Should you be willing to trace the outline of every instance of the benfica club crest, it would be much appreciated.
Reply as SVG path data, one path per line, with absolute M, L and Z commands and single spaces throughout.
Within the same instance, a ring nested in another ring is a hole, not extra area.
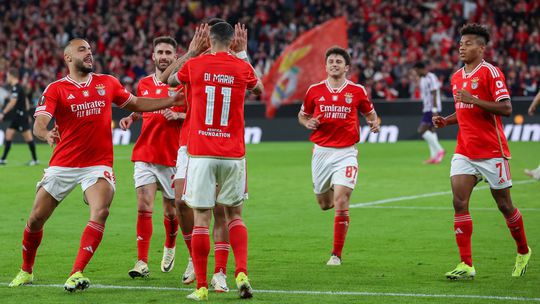
M 85 90 L 83 91 L 82 92 L 84 97 L 89 97 L 89 92 Z
M 478 87 L 479 78 L 477 77 L 475 77 L 475 78 L 471 80 L 471 88 L 473 89 L 477 89 Z
M 96 87 L 96 89 L 98 93 L 100 96 L 104 96 L 106 92 L 105 91 L 105 86 L 102 84 L 98 84 Z
M 345 100 L 347 104 L 351 104 L 353 100 L 353 94 L 351 93 L 345 93 Z
M 176 92 L 174 88 L 168 88 L 168 96 L 170 97 L 174 96 Z

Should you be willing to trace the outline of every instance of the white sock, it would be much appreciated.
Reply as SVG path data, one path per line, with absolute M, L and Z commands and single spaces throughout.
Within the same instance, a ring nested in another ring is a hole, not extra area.
M 436 149 L 434 145 L 434 141 L 433 132 L 429 131 L 425 131 L 422 135 L 423 138 L 428 144 L 430 152 L 430 158 L 434 158 L 435 157 L 437 153 Z
M 432 132 L 434 136 L 435 142 L 435 147 L 437 151 L 437 153 L 443 150 L 444 150 L 440 144 L 438 140 L 438 136 L 436 132 Z

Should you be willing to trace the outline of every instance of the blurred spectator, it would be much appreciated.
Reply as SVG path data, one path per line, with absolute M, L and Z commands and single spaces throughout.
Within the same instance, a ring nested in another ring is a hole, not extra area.
M 540 2 L 519 0 L 456 0 L 427 2 L 422 0 L 309 0 L 228 0 L 225 5 L 220 1 L 112 0 L 28 0 L 24 1 L 0 1 L 0 63 L 6 61 L 22 70 L 36 99 L 48 83 L 66 74 L 61 48 L 73 37 L 84 37 L 93 43 L 96 72 L 114 74 L 129 87 L 133 88 L 141 77 L 151 72 L 151 40 L 158 35 L 172 35 L 185 50 L 193 33 L 195 25 L 211 17 L 221 17 L 232 23 L 244 22 L 249 28 L 248 47 L 250 57 L 257 72 L 263 75 L 286 46 L 302 33 L 327 20 L 339 16 L 347 16 L 349 23 L 349 44 L 355 66 L 351 71 L 351 79 L 363 83 L 373 98 L 391 99 L 411 95 L 406 85 L 411 86 L 406 72 L 415 61 L 430 60 L 434 71 L 443 82 L 442 94 L 450 96 L 449 81 L 452 72 L 460 66 L 457 51 L 460 27 L 467 22 L 476 22 L 489 25 L 492 35 L 492 41 L 486 58 L 500 67 L 507 76 L 508 84 L 514 96 L 527 95 L 536 90 L 540 73 Z

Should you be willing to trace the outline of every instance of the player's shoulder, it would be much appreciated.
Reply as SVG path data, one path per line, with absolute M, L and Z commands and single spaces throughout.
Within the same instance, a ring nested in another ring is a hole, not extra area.
M 460 78 L 463 72 L 464 68 L 465 67 L 461 67 L 461 68 L 454 72 L 451 77 L 451 80 L 454 80 Z
M 43 93 L 49 92 L 54 90 L 59 89 L 65 86 L 68 82 L 66 78 L 67 77 L 63 77 L 59 79 L 50 83 L 45 89 Z
M 347 80 L 347 90 L 355 91 L 360 92 L 365 95 L 367 96 L 367 92 L 364 86 L 360 84 L 353 82 L 349 80 Z
M 326 87 L 325 82 L 324 80 L 317 83 L 315 83 L 309 86 L 306 92 L 314 91 L 318 91 L 325 88 Z
M 484 73 L 489 73 L 493 78 L 497 78 L 502 76 L 503 74 L 501 70 L 496 66 L 486 61 L 483 61 L 481 65 L 481 69 L 482 68 Z
M 139 79 L 139 85 L 143 84 L 145 85 L 153 83 L 154 83 L 158 80 L 155 78 L 155 74 L 151 74 L 143 77 Z

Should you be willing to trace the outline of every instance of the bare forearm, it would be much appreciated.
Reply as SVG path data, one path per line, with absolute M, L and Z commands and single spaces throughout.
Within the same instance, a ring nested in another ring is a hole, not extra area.
M 540 90 L 534 98 L 530 106 L 536 108 L 540 103 Z
M 474 104 L 483 109 L 491 113 L 498 115 L 506 116 L 510 116 L 512 113 L 512 107 L 510 102 L 509 101 L 493 102 L 486 101 L 475 98 L 473 100 L 473 104 Z
M 376 112 L 377 111 L 372 111 L 366 115 L 365 116 L 366 121 L 376 121 L 378 120 L 378 116 Z
M 47 124 L 44 123 L 39 121 L 39 119 L 36 119 L 33 129 L 33 133 L 35 137 L 43 141 L 47 141 L 47 139 L 46 137 L 49 130 L 47 128 Z
M 457 117 L 455 112 L 450 115 L 446 116 L 444 119 L 446 120 L 446 124 L 448 125 L 457 124 Z
M 306 126 L 306 124 L 311 117 L 312 116 L 304 115 L 301 111 L 298 115 L 298 119 L 299 123 L 303 126 Z
M 14 107 L 16 104 L 17 100 L 15 99 L 11 99 L 10 101 L 5 107 L 3 111 L 4 114 L 6 114 L 10 112 Z
M 189 51 L 181 57 L 179 58 L 164 71 L 161 76 L 160 79 L 163 83 L 166 83 L 174 87 L 179 85 L 179 84 L 176 80 L 175 76 L 178 72 L 185 62 L 191 58 L 195 57 L 195 53 Z
M 170 98 L 148 98 L 138 97 L 132 101 L 125 106 L 125 109 L 135 112 L 149 112 L 158 110 L 170 107 L 173 105 L 174 99 L 169 97 Z

